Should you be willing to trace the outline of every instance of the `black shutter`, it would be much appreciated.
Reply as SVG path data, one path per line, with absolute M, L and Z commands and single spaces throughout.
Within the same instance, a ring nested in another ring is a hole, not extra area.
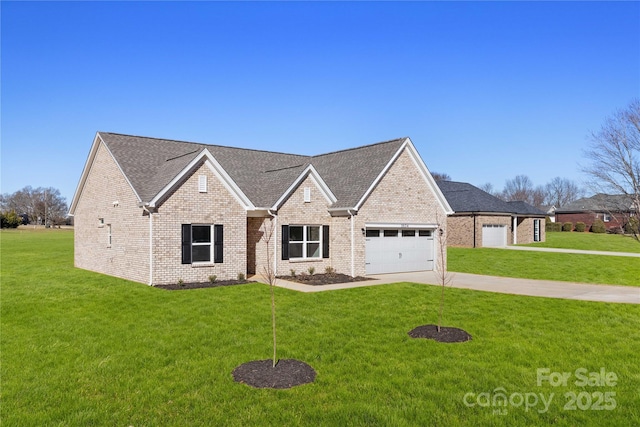
M 191 246 L 191 224 L 182 224 L 182 235 L 181 239 L 182 245 L 182 264 L 191 264 L 192 259 Z
M 282 234 L 281 238 L 282 248 L 282 260 L 288 260 L 289 258 L 289 226 L 287 225 L 282 225 Z
M 329 226 L 327 225 L 323 225 L 322 228 L 322 238 L 323 242 L 322 255 L 323 258 L 329 258 Z
M 224 240 L 223 225 L 214 225 L 214 263 L 223 263 L 223 242 Z

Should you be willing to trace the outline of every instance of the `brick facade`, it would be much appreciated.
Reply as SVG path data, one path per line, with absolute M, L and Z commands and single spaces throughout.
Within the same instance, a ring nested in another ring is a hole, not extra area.
M 94 157 L 88 167 L 75 208 L 75 266 L 152 285 L 171 284 L 179 282 L 206 282 L 214 274 L 218 280 L 235 279 L 240 274 L 262 274 L 267 263 L 266 227 L 275 226 L 269 247 L 278 275 L 307 272 L 312 268 L 318 273 L 324 273 L 327 268 L 349 275 L 362 276 L 366 274 L 364 228 L 371 223 L 402 224 L 440 224 L 446 229 L 446 215 L 432 188 L 425 180 L 413 152 L 406 148 L 395 160 L 358 210 L 352 218 L 346 211 L 332 217 L 329 209 L 332 205 L 311 172 L 280 206 L 276 216 L 254 217 L 260 211 L 248 211 L 222 181 L 214 165 L 205 159 L 177 184 L 155 207 L 148 210 L 140 206 L 138 198 L 120 168 L 102 142 L 98 142 Z M 295 260 L 282 260 L 282 225 L 312 225 L 329 227 L 329 258 Z M 223 225 L 224 235 L 222 263 L 182 264 L 182 224 L 203 225 Z M 207 192 L 199 191 L 200 176 L 206 176 Z M 311 200 L 305 201 L 305 191 L 309 192 Z M 111 230 L 111 243 L 108 245 L 108 230 Z M 436 250 L 440 233 L 436 234 Z
M 588 212 L 572 213 L 568 213 L 556 212 L 556 222 L 562 224 L 566 222 L 571 222 L 574 228 L 577 222 L 582 222 L 586 225 L 585 230 L 589 231 L 591 226 L 596 219 L 604 220 L 605 216 L 605 213 Z M 610 221 L 604 222 L 605 226 L 608 230 L 615 230 L 623 228 L 628 220 L 628 214 L 612 213 L 610 214 Z
M 507 245 L 514 245 L 513 232 L 513 218 L 509 215 L 467 215 L 462 214 L 450 216 L 447 221 L 449 228 L 449 237 L 447 242 L 449 246 L 466 247 L 483 247 L 483 225 L 504 225 L 507 229 Z M 540 219 L 540 241 L 545 241 L 544 218 L 518 217 L 517 222 L 516 236 L 517 244 L 526 244 L 534 242 L 534 220 Z
M 149 219 L 137 205 L 138 199 L 105 146 L 100 143 L 89 172 L 76 208 L 74 218 L 74 244 L 75 248 L 74 263 L 76 267 L 145 283 L 149 282 Z M 109 228 L 111 232 L 111 244 L 108 243 Z
M 245 210 L 239 202 L 226 188 L 208 165 L 204 163 L 198 168 L 162 202 L 153 215 L 153 284 L 165 284 L 176 283 L 180 279 L 186 282 L 207 282 L 210 275 L 216 275 L 218 280 L 236 279 L 239 273 L 246 274 L 247 253 L 246 248 L 247 222 Z M 203 225 L 218 224 L 224 227 L 223 263 L 212 263 L 204 265 L 181 263 L 181 224 L 199 224 Z M 198 181 L 200 174 L 207 177 L 207 193 L 198 191 Z

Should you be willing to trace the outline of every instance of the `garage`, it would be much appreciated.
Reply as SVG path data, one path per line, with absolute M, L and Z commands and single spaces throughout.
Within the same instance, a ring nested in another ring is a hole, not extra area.
M 482 227 L 482 247 L 503 247 L 507 245 L 507 229 L 506 225 L 490 224 L 484 224 Z
M 377 274 L 432 270 L 434 266 L 434 229 L 404 228 L 367 228 L 365 232 L 366 242 L 365 250 L 366 266 L 366 274 Z

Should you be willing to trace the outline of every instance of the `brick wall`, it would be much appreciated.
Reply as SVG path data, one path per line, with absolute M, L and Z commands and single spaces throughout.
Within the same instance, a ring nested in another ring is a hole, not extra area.
M 511 216 L 497 215 L 478 215 L 473 217 L 470 215 L 462 215 L 458 216 L 454 215 L 449 217 L 447 221 L 450 229 L 449 233 L 448 246 L 474 247 L 474 219 L 475 217 L 475 247 L 482 247 L 483 231 L 483 224 L 490 225 L 503 225 L 507 226 L 507 244 L 513 244 L 512 225 L 512 221 Z
M 579 213 L 562 213 L 556 212 L 556 222 L 559 223 L 571 222 L 575 228 L 576 221 L 585 223 L 587 232 L 595 220 L 598 219 L 604 220 L 604 213 L 591 213 L 587 212 Z M 610 221 L 604 223 L 606 228 L 610 230 L 622 228 L 627 220 L 627 215 L 612 213 Z
M 439 221 L 446 233 L 447 225 L 445 212 L 440 206 L 432 189 L 425 181 L 408 151 L 404 150 L 363 204 L 356 217 L 355 235 L 356 261 L 356 275 L 365 275 L 365 237 L 360 230 L 365 227 L 366 223 L 386 222 L 399 223 L 435 223 Z M 439 233 L 435 233 L 434 252 L 438 257 L 439 252 L 438 247 Z M 437 260 L 433 260 L 437 266 Z
M 161 204 L 153 215 L 153 224 L 154 284 L 164 284 L 175 283 L 180 279 L 186 282 L 207 282 L 210 275 L 216 275 L 218 280 L 236 279 L 239 272 L 246 275 L 247 269 L 247 221 L 246 212 L 240 203 L 226 188 L 207 164 L 203 163 Z M 181 224 L 220 224 L 224 226 L 223 263 L 202 265 L 181 263 Z M 207 192 L 202 194 L 198 189 L 198 175 L 207 175 Z
M 76 267 L 145 283 L 149 282 L 149 219 L 138 206 L 138 199 L 106 148 L 100 143 L 77 203 L 74 219 L 74 263 Z M 111 229 L 111 246 L 107 245 L 109 228 Z M 103 224 L 99 225 L 99 218 L 103 218 Z

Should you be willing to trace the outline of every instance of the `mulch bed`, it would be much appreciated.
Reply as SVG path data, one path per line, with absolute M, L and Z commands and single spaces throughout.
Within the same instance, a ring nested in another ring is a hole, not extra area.
M 308 285 L 319 286 L 333 284 L 356 282 L 370 280 L 375 280 L 370 278 L 360 276 L 354 277 L 344 274 L 339 273 L 309 274 L 301 274 L 303 273 L 292 276 L 279 276 L 276 278 Z
M 414 338 L 423 338 L 432 339 L 437 341 L 446 343 L 465 342 L 471 340 L 472 336 L 464 330 L 458 328 L 441 326 L 439 333 L 437 329 L 437 325 L 430 324 L 419 326 L 408 332 L 408 335 Z
M 316 376 L 315 370 L 310 366 L 304 362 L 294 359 L 283 359 L 278 361 L 275 367 L 273 367 L 273 359 L 267 359 L 247 362 L 235 368 L 232 374 L 235 382 L 243 383 L 255 388 L 287 389 L 299 385 L 310 383 L 314 381 Z
M 217 287 L 238 285 L 250 283 L 254 283 L 256 282 L 246 280 L 242 281 L 236 280 L 228 280 L 226 281 L 206 282 L 177 284 L 157 285 L 153 287 L 168 290 L 184 290 L 191 289 L 208 288 Z

